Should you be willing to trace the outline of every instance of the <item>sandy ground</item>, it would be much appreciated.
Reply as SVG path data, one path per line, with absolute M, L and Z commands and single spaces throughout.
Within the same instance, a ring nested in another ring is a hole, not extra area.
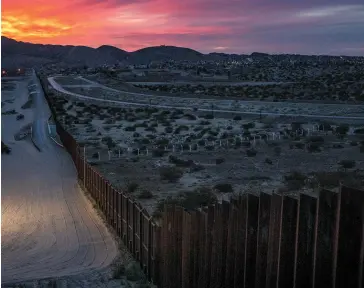
M 131 193 L 152 214 L 158 201 L 180 192 L 189 191 L 202 186 L 212 187 L 220 183 L 227 183 L 232 185 L 236 194 L 248 190 L 270 192 L 284 187 L 284 176 L 295 170 L 310 177 L 310 173 L 326 172 L 333 176 L 339 169 L 338 162 L 342 160 L 356 160 L 356 169 L 364 170 L 364 157 L 358 144 L 363 138 L 354 134 L 355 129 L 364 128 L 364 125 L 352 125 L 345 139 L 339 139 L 329 131 L 316 131 L 320 123 L 305 119 L 302 128 L 310 134 L 296 139 L 288 137 L 285 133 L 289 130 L 294 119 L 282 119 L 278 117 L 246 118 L 239 120 L 232 120 L 232 115 L 218 115 L 213 119 L 206 120 L 197 112 L 181 112 L 156 109 L 150 114 L 143 108 L 131 109 L 102 106 L 70 100 L 65 104 L 63 98 L 56 98 L 62 101 L 66 116 L 62 114 L 66 128 L 78 142 L 86 145 L 87 159 L 115 186 L 127 191 L 128 182 L 138 184 L 137 190 Z M 159 168 L 173 165 L 168 160 L 169 154 L 184 160 L 192 160 L 203 168 L 197 171 L 190 171 L 188 167 L 184 169 L 183 177 L 176 183 L 170 183 L 161 180 Z M 310 153 L 304 147 L 307 140 L 313 135 L 323 137 L 324 144 L 320 153 Z M 157 156 L 152 153 L 158 145 L 167 150 L 164 156 Z M 253 138 L 247 139 L 244 135 L 246 125 L 252 125 L 249 131 Z M 247 150 L 253 147 L 258 152 L 254 158 L 247 155 Z M 232 140 L 238 141 L 242 137 L 245 144 L 235 148 Z M 140 198 L 142 193 L 147 190 L 154 195 L 150 198 Z M 220 193 L 217 197 L 227 199 L 232 195 L 228 193 Z M 108 147 L 106 139 L 112 139 L 112 146 Z M 216 159 L 224 159 L 223 163 L 216 165 Z M 261 140 L 268 136 L 269 141 Z M 336 127 L 335 123 L 331 123 L 332 127 Z M 267 163 L 267 159 L 271 159 L 271 163 Z M 190 152 L 189 147 L 195 147 Z M 171 129 L 168 133 L 167 127 Z M 301 144 L 300 148 L 295 146 Z
M 61 287 L 105 287 L 104 274 L 117 255 L 118 251 L 117 245 L 113 238 L 91 204 L 78 186 L 76 172 L 71 159 L 67 152 L 57 146 L 47 135 L 46 121 L 50 114 L 49 109 L 42 95 L 38 94 L 35 100 L 35 108 L 20 112 L 25 115 L 25 119 L 21 121 L 16 121 L 16 115 L 2 115 L 2 140 L 11 147 L 12 151 L 10 155 L 2 154 L 2 224 L 1 228 L 2 242 L 2 285 L 13 282 L 22 282 L 35 279 L 66 277 Z M 21 111 L 21 106 L 28 98 L 27 85 L 28 81 L 17 82 L 17 89 L 11 92 L 2 93 L 2 101 L 13 98 L 13 103 L 5 103 L 2 112 L 12 109 Z M 34 120 L 33 128 L 34 138 L 42 152 L 38 152 L 29 140 L 15 141 L 14 134 L 26 123 L 30 123 Z

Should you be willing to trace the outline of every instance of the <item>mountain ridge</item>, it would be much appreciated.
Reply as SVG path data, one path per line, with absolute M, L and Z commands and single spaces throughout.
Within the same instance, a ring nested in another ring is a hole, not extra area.
M 105 65 L 122 64 L 148 64 L 155 61 L 172 60 L 179 61 L 183 60 L 190 61 L 203 61 L 201 60 L 223 61 L 229 59 L 241 59 L 251 57 L 258 58 L 271 56 L 271 54 L 258 52 L 254 52 L 249 55 L 243 54 L 228 54 L 219 52 L 215 52 L 204 54 L 190 48 L 163 45 L 147 47 L 134 51 L 130 52 L 111 45 L 102 45 L 97 48 L 79 45 L 67 45 L 37 44 L 28 42 L 18 41 L 5 36 L 1 36 L 2 54 L 2 67 L 9 68 L 20 67 L 35 67 L 46 64 L 55 64 L 67 66 L 84 66 L 93 67 Z M 294 54 L 278 54 L 281 55 L 296 55 Z M 301 55 L 303 57 L 310 55 Z

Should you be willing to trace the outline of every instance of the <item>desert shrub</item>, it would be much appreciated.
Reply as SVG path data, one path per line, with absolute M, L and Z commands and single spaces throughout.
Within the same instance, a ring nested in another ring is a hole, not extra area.
M 225 132 L 221 134 L 220 139 L 224 139 L 228 138 L 228 134 Z
M 339 125 L 335 130 L 336 133 L 342 135 L 346 135 L 349 130 L 349 126 L 347 125 Z
M 214 150 L 214 146 L 210 145 L 206 145 L 208 146 L 205 146 L 205 149 L 208 151 L 213 151 Z
M 250 149 L 246 150 L 246 153 L 248 157 L 252 157 L 256 156 L 257 152 L 255 149 Z
M 112 124 L 113 122 L 114 121 L 110 118 L 108 119 L 107 119 L 102 123 L 105 124 Z
M 199 124 L 202 125 L 206 125 L 204 126 L 209 125 L 212 124 L 210 123 L 212 122 L 202 120 L 202 122 L 201 120 Z
M 144 278 L 145 277 L 142 272 L 139 265 L 135 262 L 132 262 L 126 266 L 125 273 L 127 280 L 132 281 L 137 281 Z
M 156 141 L 156 145 L 168 145 L 169 144 L 169 140 L 166 138 L 163 138 L 159 139 Z
M 203 139 L 200 140 L 196 143 L 200 146 L 204 146 L 205 144 L 205 140 L 201 140 Z
M 152 152 L 153 157 L 163 157 L 167 152 L 163 149 L 153 149 Z
M 137 128 L 139 127 L 146 128 L 148 127 L 148 124 L 145 120 L 144 122 L 135 124 L 134 126 Z
M 227 183 L 219 183 L 214 186 L 214 190 L 215 189 L 220 192 L 223 193 L 229 193 L 233 192 L 233 188 L 231 184 Z
M 324 138 L 320 136 L 312 136 L 308 138 L 307 141 L 307 142 L 318 143 L 324 143 Z
M 221 164 L 225 162 L 225 159 L 223 158 L 218 158 L 215 160 L 217 165 Z
M 336 149 L 340 149 L 344 148 L 344 146 L 340 144 L 333 144 L 332 148 Z
M 202 164 L 198 164 L 192 163 L 194 164 L 190 166 L 189 171 L 191 173 L 200 171 L 205 169 L 205 166 L 201 165 Z
M 1 151 L 2 155 L 4 153 L 8 154 L 12 151 L 11 150 L 4 142 L 1 142 Z
M 189 120 L 195 120 L 198 118 L 194 115 L 190 114 L 186 114 L 183 116 Z
M 218 131 L 208 130 L 208 134 L 215 137 L 218 136 L 219 132 Z
M 167 115 L 171 114 L 171 111 L 167 110 L 164 110 L 160 112 L 160 115 Z
M 231 126 L 227 126 L 226 129 L 228 130 L 232 130 L 234 128 Z
M 266 163 L 270 165 L 274 164 L 273 163 L 273 162 L 270 158 L 266 158 L 265 160 L 265 164 Z
M 255 123 L 251 122 L 250 123 L 244 124 L 241 126 L 246 130 L 247 130 L 255 127 Z
M 304 123 L 298 122 L 293 122 L 292 121 L 291 126 L 292 131 L 296 131 L 302 128 L 302 124 Z
M 168 133 L 172 133 L 173 132 L 173 128 L 169 126 L 165 128 L 165 132 Z
M 154 132 L 155 133 L 157 131 L 156 128 L 152 127 L 149 127 L 145 128 L 145 131 Z
M 175 130 L 175 134 L 176 132 L 177 134 L 181 132 L 182 131 L 188 131 L 189 129 L 189 127 L 185 125 L 181 125 Z
M 312 153 L 315 152 L 321 152 L 321 143 L 309 143 L 307 146 L 307 150 Z
M 150 199 L 154 197 L 153 193 L 151 191 L 147 190 L 144 189 L 138 196 L 139 199 Z
M 277 146 L 278 147 L 274 147 L 274 152 L 276 156 L 280 156 L 281 155 L 281 151 L 282 151 L 281 147 Z
M 131 132 L 132 132 L 136 131 L 136 127 L 132 126 L 128 126 L 124 128 L 124 131 Z
M 133 135 L 133 137 L 137 138 L 141 136 L 140 135 L 138 132 L 134 132 Z
M 303 174 L 297 171 L 294 171 L 284 176 L 284 181 L 288 190 L 298 190 L 304 187 L 305 186 L 305 182 L 307 178 L 306 175 Z
M 183 176 L 183 172 L 182 170 L 177 168 L 178 167 L 162 167 L 159 172 L 160 172 L 161 181 L 162 180 L 166 180 L 170 182 L 176 182 Z
M 235 115 L 237 116 L 234 116 L 233 120 L 236 121 L 238 121 L 242 120 L 242 117 L 239 115 Z
M 125 274 L 125 269 L 126 271 L 124 264 L 119 264 L 114 268 L 113 273 L 113 278 L 116 279 L 121 279 Z
M 309 185 L 314 188 L 318 186 L 328 188 L 332 188 L 340 186 L 340 183 L 352 187 L 359 188 L 363 188 L 363 175 L 360 175 L 354 172 L 348 172 L 336 171 L 328 172 L 318 172 L 312 173 L 313 177 L 309 180 Z
M 179 159 L 178 157 L 171 155 L 169 157 L 169 162 L 175 164 L 176 166 L 183 167 L 190 167 L 194 165 L 194 161 L 192 160 L 187 160 Z
M 18 113 L 13 109 L 11 110 L 9 110 L 1 113 L 4 115 L 13 115 Z
M 209 119 L 214 119 L 214 115 L 212 114 L 207 114 L 202 116 L 200 117 L 202 118 L 207 119 L 211 120 Z
M 85 103 L 83 102 L 76 102 L 76 104 L 75 105 L 79 107 L 85 107 Z
M 139 184 L 134 182 L 130 182 L 126 184 L 126 191 L 129 193 L 133 193 L 138 189 L 139 185 Z
M 304 149 L 305 145 L 305 144 L 301 142 L 298 142 L 293 145 L 298 149 Z
M 217 198 L 211 188 L 202 186 L 191 191 L 181 192 L 177 196 L 173 197 L 169 197 L 165 199 L 158 201 L 157 206 L 153 217 L 160 216 L 160 214 L 164 209 L 164 205 L 176 205 L 181 206 L 188 210 L 192 210 L 201 207 L 203 207 L 217 203 Z
M 31 108 L 33 102 L 31 98 L 30 98 L 25 102 L 27 103 L 25 103 L 20 107 L 23 109 L 27 109 Z
M 145 144 L 150 144 L 150 140 L 148 138 L 145 138 L 141 139 L 140 143 L 141 141 L 141 143 L 147 145 Z
M 356 162 L 353 160 L 341 160 L 338 164 L 344 168 L 345 170 L 348 169 L 354 168 L 356 166 Z
M 364 128 L 359 128 L 361 129 L 357 129 L 353 132 L 356 134 L 364 134 Z
M 24 119 L 24 115 L 23 114 L 19 114 L 18 116 L 17 114 L 16 120 L 23 120 Z

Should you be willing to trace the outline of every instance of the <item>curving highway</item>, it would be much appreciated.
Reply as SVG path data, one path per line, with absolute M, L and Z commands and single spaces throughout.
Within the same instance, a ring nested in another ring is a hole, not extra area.
M 56 80 L 57 76 L 54 77 L 48 77 L 48 81 L 54 89 L 65 94 L 81 99 L 96 101 L 117 105 L 147 106 L 168 109 L 173 109 L 192 110 L 197 107 L 199 111 L 208 112 L 212 112 L 212 106 L 215 112 L 251 115 L 298 117 L 339 119 L 354 120 L 364 120 L 364 105 L 323 104 L 303 103 L 279 102 L 251 101 L 220 100 L 212 99 L 191 98 L 164 96 L 158 96 L 145 93 L 139 93 L 122 91 L 110 88 L 82 77 L 77 77 L 89 83 L 84 85 L 76 85 L 79 87 L 96 87 L 115 93 L 108 96 L 116 99 L 108 99 L 100 97 L 95 97 L 78 94 L 65 89 L 67 86 L 60 85 Z
M 34 93 L 34 113 L 26 114 L 25 121 L 33 122 L 33 138 L 42 152 L 37 151 L 30 141 L 14 141 L 13 135 L 21 124 L 15 120 L 16 115 L 2 116 L 2 140 L 12 148 L 11 155 L 2 155 L 2 222 L 1 228 L 2 242 L 2 285 L 12 283 L 46 278 L 67 277 L 98 272 L 109 266 L 117 255 L 117 246 L 113 238 L 100 218 L 77 184 L 77 174 L 71 159 L 67 152 L 58 146 L 48 137 L 46 124 L 51 112 L 46 102 L 38 79 L 33 75 L 33 80 L 39 93 Z M 27 85 L 22 82 L 15 92 L 17 98 L 12 105 L 18 111 L 27 98 Z

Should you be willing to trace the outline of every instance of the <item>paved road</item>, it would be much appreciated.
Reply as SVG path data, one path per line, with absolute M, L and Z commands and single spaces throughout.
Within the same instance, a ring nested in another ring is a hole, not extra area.
M 47 135 L 46 121 L 51 114 L 41 91 L 35 99 L 33 135 L 34 139 L 41 148 L 41 152 L 37 151 L 29 141 L 13 141 L 13 134 L 20 124 L 15 119 L 15 115 L 1 117 L 4 128 L 2 132 L 2 140 L 13 148 L 11 155 L 2 155 L 2 225 L 1 229 L 2 239 L 2 284 L 52 277 L 78 277 L 84 274 L 96 273 L 109 266 L 117 254 L 117 246 L 112 236 L 80 189 L 77 184 L 76 172 L 71 159 L 67 152 L 55 144 Z M 22 90 L 17 90 L 15 94 L 23 99 L 14 101 L 14 107 L 19 111 L 21 105 L 27 100 L 26 84 Z M 33 121 L 30 116 L 23 121 Z M 41 83 L 34 79 L 39 87 Z
M 110 88 L 100 84 L 81 77 L 78 77 L 90 83 L 86 85 L 93 84 L 98 87 L 117 93 L 126 100 L 117 100 L 105 99 L 82 95 L 77 93 L 71 92 L 67 90 L 62 86 L 56 82 L 55 77 L 48 77 L 48 81 L 54 89 L 65 94 L 81 99 L 90 100 L 119 105 L 146 106 L 169 109 L 173 109 L 192 110 L 197 107 L 199 111 L 207 112 L 211 113 L 211 104 L 214 103 L 214 111 L 216 112 L 249 115 L 279 116 L 294 117 L 298 117 L 338 119 L 364 120 L 364 116 L 355 116 L 358 115 L 363 115 L 364 109 L 363 105 L 345 107 L 345 105 L 331 104 L 312 104 L 315 110 L 322 112 L 318 114 L 314 112 L 310 113 L 300 112 L 298 111 L 307 111 L 308 104 L 304 103 L 271 102 L 253 101 L 239 101 L 240 108 L 235 109 L 224 109 L 220 107 L 229 107 L 233 101 L 229 100 L 196 99 L 177 97 L 158 96 L 144 93 L 125 92 Z M 289 113 L 271 112 L 266 112 L 274 110 L 271 105 L 278 105 L 283 107 L 293 105 L 298 112 Z M 259 105 L 268 107 L 261 110 L 257 108 Z M 330 111 L 323 111 L 319 109 L 321 107 Z M 166 105 L 167 101 L 175 105 Z M 250 110 L 246 108 L 249 106 L 254 107 Z M 148 101 L 153 100 L 154 105 Z M 349 115 L 354 113 L 354 117 Z M 337 110 L 341 112 L 334 112 Z

